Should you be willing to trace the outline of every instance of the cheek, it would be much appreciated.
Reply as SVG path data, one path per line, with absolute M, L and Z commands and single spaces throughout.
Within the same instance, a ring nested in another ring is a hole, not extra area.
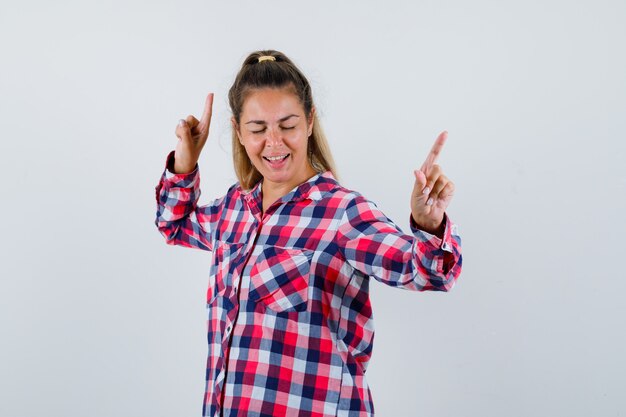
M 308 146 L 308 140 L 306 136 L 299 136 L 294 138 L 286 143 L 291 150 L 296 151 L 300 154 L 306 154 L 306 153 Z
M 260 159 L 260 157 L 256 151 L 254 149 L 246 148 L 246 152 L 250 160 L 253 161 Z
M 262 150 L 262 144 L 255 140 L 251 138 L 245 138 L 244 141 L 244 147 L 246 151 L 246 152 L 251 159 L 255 157 L 258 157 L 258 155 Z

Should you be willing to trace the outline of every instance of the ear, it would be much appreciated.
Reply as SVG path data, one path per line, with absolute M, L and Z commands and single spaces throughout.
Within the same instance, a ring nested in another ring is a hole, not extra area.
M 307 136 L 311 136 L 314 122 L 314 120 L 316 113 L 316 108 L 313 106 L 311 110 L 310 115 L 308 122 L 307 130 L 308 134 Z
M 231 122 L 232 128 L 235 132 L 236 133 L 240 143 L 243 147 L 243 143 L 241 135 L 239 129 L 238 125 L 234 117 L 231 117 Z

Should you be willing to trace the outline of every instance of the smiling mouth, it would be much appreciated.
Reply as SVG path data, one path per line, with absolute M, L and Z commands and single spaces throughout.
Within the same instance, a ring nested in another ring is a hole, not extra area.
M 284 154 L 286 155 L 276 156 L 266 157 L 264 156 L 263 158 L 268 161 L 271 162 L 279 162 L 286 159 L 290 154 Z

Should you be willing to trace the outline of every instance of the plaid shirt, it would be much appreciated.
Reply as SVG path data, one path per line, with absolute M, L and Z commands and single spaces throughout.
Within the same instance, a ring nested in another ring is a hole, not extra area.
M 373 416 L 374 411 L 365 373 L 372 351 L 374 333 L 372 311 L 368 293 L 370 276 L 387 285 L 417 291 L 451 289 L 461 271 L 461 250 L 456 228 L 447 217 L 443 240 L 412 227 L 413 236 L 405 234 L 369 201 L 362 196 L 339 185 L 330 172 L 318 174 L 300 185 L 262 212 L 261 182 L 248 193 L 235 183 L 224 196 L 205 206 L 198 206 L 200 176 L 197 169 L 189 174 L 173 174 L 166 169 L 156 189 L 158 206 L 156 224 L 168 243 L 213 251 L 207 296 L 208 352 L 203 416 L 268 416 L 355 417 Z

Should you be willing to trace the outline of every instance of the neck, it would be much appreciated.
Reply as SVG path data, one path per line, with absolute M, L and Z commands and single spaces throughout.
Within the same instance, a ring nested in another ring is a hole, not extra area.
M 308 180 L 316 174 L 316 172 L 310 165 L 305 172 L 300 176 L 292 181 L 286 182 L 273 182 L 266 179 L 263 180 L 262 188 L 263 200 L 263 212 L 276 201 L 289 193 L 292 189 Z

